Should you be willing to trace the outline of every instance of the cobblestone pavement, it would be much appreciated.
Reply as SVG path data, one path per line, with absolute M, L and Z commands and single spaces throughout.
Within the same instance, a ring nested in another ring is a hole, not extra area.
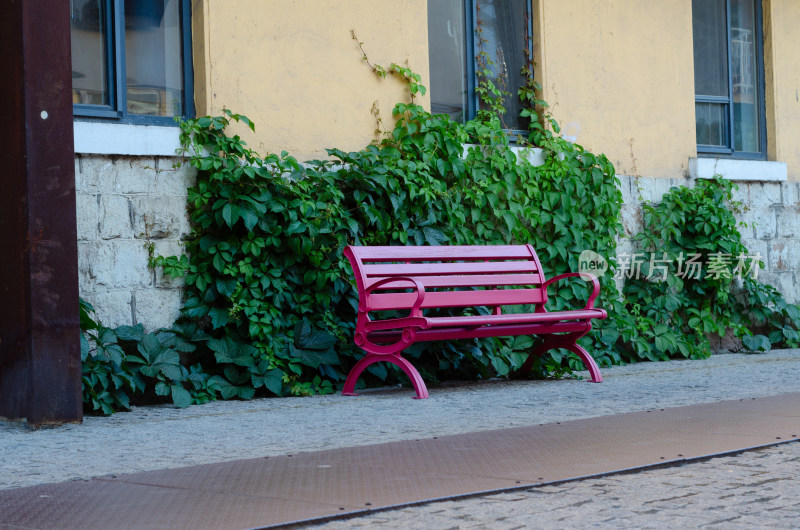
M 572 482 L 522 491 L 432 503 L 419 506 L 385 511 L 352 519 L 332 522 L 314 527 L 326 530 L 361 528 L 445 529 L 490 528 L 494 530 L 525 528 L 708 528 L 713 529 L 800 528 L 800 443 L 794 442 L 771 448 L 674 467 Z
M 181 409 L 169 407 L 143 407 L 109 417 L 87 417 L 83 424 L 30 431 L 16 423 L 0 422 L 0 489 L 91 477 L 343 447 L 530 425 L 633 411 L 764 396 L 800 391 L 800 350 L 784 350 L 755 355 L 735 354 L 717 355 L 703 361 L 676 361 L 605 368 L 603 384 L 593 384 L 580 380 L 492 382 L 431 388 L 430 400 L 411 400 L 411 389 L 389 389 L 365 392 L 359 397 L 326 396 L 213 403 Z

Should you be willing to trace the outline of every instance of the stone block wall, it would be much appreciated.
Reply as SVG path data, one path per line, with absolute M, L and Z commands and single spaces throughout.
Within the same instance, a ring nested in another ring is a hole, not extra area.
M 155 254 L 174 255 L 182 251 L 181 238 L 190 232 L 186 208 L 187 188 L 195 183 L 195 170 L 187 166 L 172 168 L 179 159 L 167 157 L 137 157 L 78 155 L 76 159 L 76 179 L 79 261 L 79 283 L 81 296 L 95 306 L 99 318 L 104 325 L 115 326 L 142 323 L 148 331 L 171 325 L 180 313 L 182 282 L 170 280 L 148 266 L 148 244 L 153 243 Z M 752 254 L 759 253 L 765 266 L 758 278 L 777 287 L 788 301 L 800 303 L 800 183 L 740 182 L 736 198 L 745 204 L 747 210 L 738 217 L 747 225 L 741 228 L 746 246 Z M 619 241 L 618 256 L 635 252 L 630 237 L 641 229 L 641 201 L 658 201 L 672 186 L 693 185 L 694 180 L 620 176 L 623 198 L 622 218 L 624 233 Z
M 733 197 L 744 204 L 744 211 L 736 218 L 745 225 L 740 227 L 744 244 L 752 255 L 759 254 L 765 266 L 758 274 L 758 279 L 776 287 L 790 303 L 800 303 L 800 235 L 800 183 L 790 182 L 764 182 L 742 181 L 737 183 L 739 188 Z M 634 249 L 631 237 L 641 230 L 642 216 L 641 206 L 643 201 L 658 202 L 671 187 L 683 185 L 693 187 L 693 179 L 673 179 L 620 176 L 623 195 L 622 219 L 624 232 L 618 243 L 618 256 L 632 253 Z
M 75 160 L 79 275 L 80 296 L 93 304 L 102 323 L 111 327 L 141 323 L 148 331 L 171 325 L 178 316 L 181 305 L 181 282 L 171 280 L 148 267 L 148 245 L 152 243 L 156 254 L 171 255 L 179 253 L 182 248 L 181 238 L 190 232 L 186 208 L 187 188 L 195 183 L 195 170 L 188 166 L 173 168 L 179 159 L 167 157 L 137 157 L 77 155 Z

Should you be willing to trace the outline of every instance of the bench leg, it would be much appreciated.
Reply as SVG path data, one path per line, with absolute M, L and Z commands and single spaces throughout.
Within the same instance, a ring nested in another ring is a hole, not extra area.
M 410 379 L 416 393 L 415 399 L 425 399 L 429 397 L 426 386 L 420 374 L 412 364 L 407 360 L 395 354 L 373 354 L 369 353 L 355 364 L 349 373 L 342 391 L 342 395 L 349 396 L 357 395 L 354 391 L 356 382 L 365 368 L 373 363 L 382 361 L 389 362 L 398 366 L 403 370 Z
M 571 345 L 563 346 L 567 349 L 573 352 L 580 357 L 591 376 L 590 382 L 601 383 L 603 379 L 598 366 L 593 358 L 589 355 L 587 351 L 576 343 L 573 342 Z
M 577 335 L 572 334 L 557 336 L 547 337 L 544 342 L 532 350 L 521 369 L 522 373 L 528 373 L 532 368 L 533 359 L 537 356 L 540 356 L 552 349 L 561 348 L 567 349 L 578 355 L 586 368 L 590 373 L 590 382 L 599 383 L 603 381 L 598 365 L 585 349 L 577 344 L 576 340 L 585 334 L 585 332 Z

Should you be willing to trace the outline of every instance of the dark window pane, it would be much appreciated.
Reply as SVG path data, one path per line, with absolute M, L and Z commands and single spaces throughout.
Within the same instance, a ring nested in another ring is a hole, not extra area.
M 731 63 L 734 122 L 734 149 L 738 151 L 758 152 L 760 148 L 759 129 L 759 108 L 758 104 L 759 98 L 756 52 L 756 35 L 755 16 L 753 0 L 731 0 Z
M 696 127 L 697 143 L 701 145 L 724 146 L 728 145 L 726 132 L 727 128 L 726 120 L 726 116 L 728 109 L 727 105 L 712 103 L 696 103 Z
M 696 95 L 719 96 L 728 96 L 728 74 L 726 0 L 693 0 L 692 4 L 695 89 Z
M 82 104 L 109 105 L 109 100 L 105 32 L 107 31 L 106 24 L 106 15 L 102 0 L 72 0 L 71 5 L 71 44 L 73 103 Z
M 527 1 L 517 0 L 476 0 L 478 23 L 482 30 L 481 37 L 486 40 L 482 45 L 490 60 L 494 63 L 491 67 L 495 84 L 509 93 L 504 102 L 506 113 L 504 120 L 505 127 L 513 129 L 527 129 L 527 125 L 519 116 L 521 105 L 517 92 L 525 81 L 520 72 L 525 60 L 524 51 L 527 45 Z
M 435 114 L 447 114 L 457 121 L 465 122 L 467 110 L 467 53 L 472 53 L 466 49 L 464 10 L 463 0 L 438 0 L 428 2 L 428 29 L 430 61 L 430 85 L 431 111 Z
M 180 7 L 178 0 L 125 0 L 125 38 L 127 81 L 127 109 L 128 113 L 161 116 L 182 115 L 183 107 L 182 36 L 181 28 Z

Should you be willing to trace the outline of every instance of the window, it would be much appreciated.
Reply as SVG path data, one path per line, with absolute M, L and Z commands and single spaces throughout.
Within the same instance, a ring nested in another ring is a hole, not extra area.
M 692 0 L 694 56 L 696 129 L 698 153 L 725 155 L 741 158 L 764 159 L 766 154 L 761 11 L 760 0 Z
M 483 49 L 494 64 L 490 66 L 495 84 L 509 93 L 504 102 L 507 111 L 503 118 L 505 125 L 511 130 L 527 130 L 527 125 L 519 116 L 521 105 L 516 90 L 525 83 L 520 73 L 525 61 L 525 49 L 530 46 L 531 24 L 531 6 L 529 0 L 437 0 L 428 2 L 428 28 L 430 59 L 430 92 L 432 112 L 448 114 L 454 119 L 462 122 L 474 117 L 481 104 L 475 92 L 476 83 L 476 56 Z M 476 28 L 481 28 L 482 43 L 476 36 Z
M 128 123 L 157 124 L 171 124 L 174 116 L 188 116 L 193 113 L 191 81 L 190 11 L 189 0 L 70 0 L 72 53 L 73 105 L 75 116 L 114 119 Z

